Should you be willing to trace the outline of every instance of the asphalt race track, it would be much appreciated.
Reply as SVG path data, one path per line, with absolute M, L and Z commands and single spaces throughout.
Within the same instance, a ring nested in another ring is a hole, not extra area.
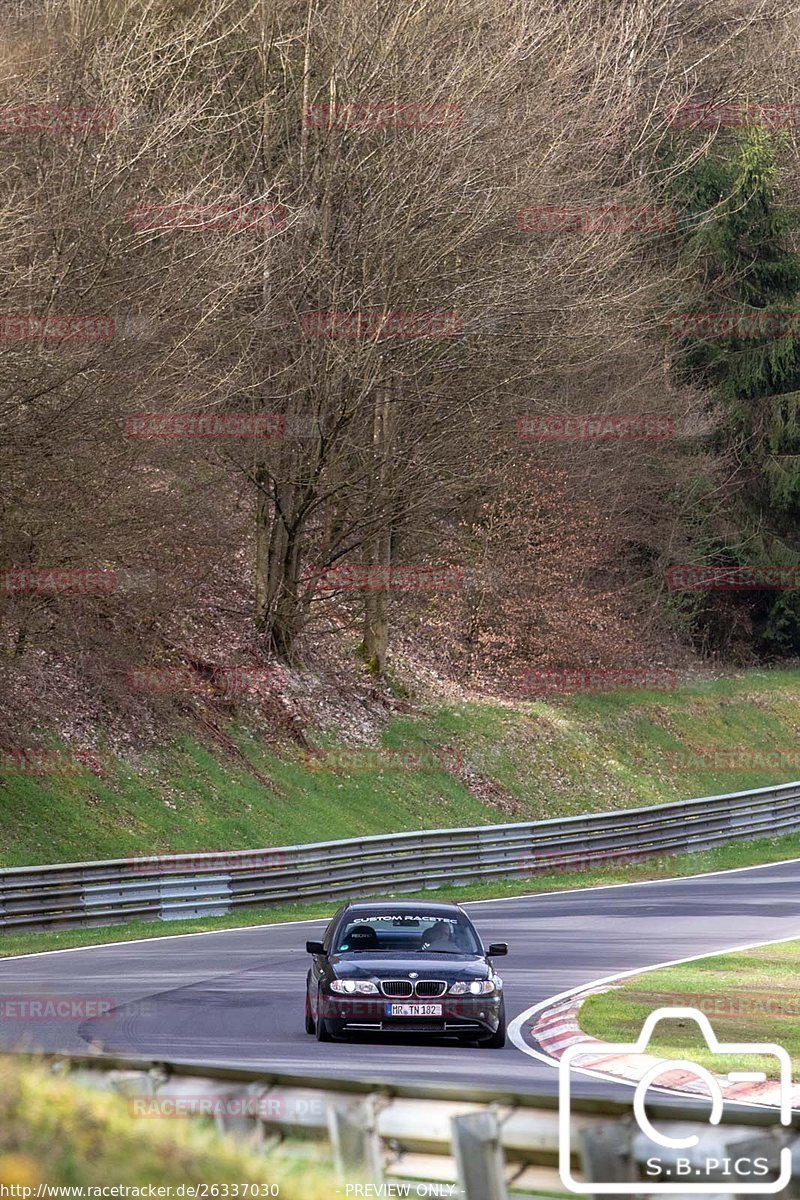
M 84 1052 L 93 1040 L 109 1052 L 267 1068 L 287 1072 L 513 1088 L 533 1092 L 556 1092 L 556 1070 L 509 1042 L 503 1051 L 458 1046 L 444 1042 L 363 1039 L 346 1043 L 319 1044 L 303 1030 L 303 992 L 308 961 L 304 940 L 321 936 L 325 922 L 299 922 L 0 960 L 0 1048 Z M 699 877 L 465 904 L 485 941 L 508 940 L 510 955 L 497 963 L 505 981 L 508 1022 L 549 997 L 614 973 L 758 942 L 800 936 L 800 859 L 778 864 Z M 76 1016 L 51 1020 L 31 1018 L 30 998 L 58 1000 L 75 998 Z M 584 1078 L 575 1093 L 619 1095 L 620 1084 Z M 97 1000 L 114 1006 L 110 1016 L 85 1020 Z M 26 1001 L 14 1009 L 13 998 Z

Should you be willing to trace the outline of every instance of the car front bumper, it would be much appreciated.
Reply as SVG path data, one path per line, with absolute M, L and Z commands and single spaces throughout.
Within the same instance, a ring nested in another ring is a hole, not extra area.
M 357 1032 L 428 1034 L 435 1036 L 459 1036 L 474 1032 L 476 1037 L 492 1035 L 497 1030 L 500 1020 L 502 993 L 483 996 L 448 996 L 432 999 L 397 1000 L 380 997 L 326 995 L 322 997 L 323 1015 L 333 1035 Z M 439 1006 L 442 1013 L 433 1015 L 423 1012 L 413 1015 L 391 1015 L 390 1007 L 398 1004 L 406 1004 L 423 1007 Z

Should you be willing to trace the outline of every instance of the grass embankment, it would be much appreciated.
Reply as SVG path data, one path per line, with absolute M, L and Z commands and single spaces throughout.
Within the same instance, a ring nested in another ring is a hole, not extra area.
M 708 871 L 732 869 L 800 857 L 800 833 L 780 838 L 748 843 L 734 843 L 700 853 L 628 863 L 615 869 L 583 870 L 558 875 L 549 873 L 526 878 L 430 889 L 404 898 L 468 901 L 494 899 L 565 889 L 592 887 L 693 875 Z M 172 921 L 134 922 L 120 926 L 0 935 L 0 957 L 147 938 L 170 936 L 300 920 L 326 919 L 333 915 L 337 904 L 313 904 L 247 909 L 222 917 Z M 304 944 L 305 934 L 298 934 L 298 945 Z
M 278 1184 L 281 1200 L 329 1200 L 335 1193 L 335 1182 L 328 1165 L 281 1151 L 257 1156 L 240 1144 L 218 1135 L 208 1121 L 133 1118 L 126 1100 L 115 1094 L 83 1088 L 36 1065 L 0 1058 L 0 1185 L 34 1189 L 27 1195 L 35 1195 L 39 1184 L 86 1187 L 167 1185 L 232 1184 L 243 1184 Z M 26 1195 L 20 1189 L 7 1195 Z
M 793 1062 L 793 1079 L 797 1079 L 800 1066 L 800 991 L 800 941 L 794 940 L 738 953 L 715 956 L 638 975 L 606 993 L 590 996 L 580 1009 L 580 1024 L 585 1033 L 613 1042 L 635 1041 L 648 1014 L 660 1006 L 683 1005 L 706 1013 L 719 1042 L 772 1042 L 786 1048 Z M 719 1073 L 735 1069 L 763 1070 L 772 1079 L 778 1078 L 775 1057 L 739 1057 L 714 1054 L 705 1047 L 695 1021 L 659 1021 L 648 1050 L 652 1053 L 672 1058 L 687 1057 Z
M 693 683 L 669 692 L 616 692 L 502 706 L 476 702 L 444 706 L 390 721 L 381 734 L 380 749 L 460 755 L 463 770 L 310 768 L 299 749 L 273 753 L 242 727 L 229 730 L 251 767 L 270 782 L 268 787 L 244 763 L 188 740 L 119 765 L 103 779 L 89 773 L 55 776 L 0 772 L 0 867 L 168 853 L 257 848 L 388 832 L 538 819 L 636 806 L 787 781 L 797 776 L 797 769 L 674 770 L 667 752 L 738 749 L 791 750 L 800 732 L 800 672 L 746 672 L 729 679 Z M 502 806 L 478 798 L 501 795 Z

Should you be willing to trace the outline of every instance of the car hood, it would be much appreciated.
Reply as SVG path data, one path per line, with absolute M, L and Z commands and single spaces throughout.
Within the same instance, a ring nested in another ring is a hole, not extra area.
M 353 978 L 408 978 L 410 972 L 416 972 L 420 978 L 444 979 L 450 981 L 457 979 L 487 979 L 490 973 L 490 969 L 485 959 L 479 956 L 444 954 L 410 954 L 400 955 L 391 951 L 379 952 L 359 952 L 330 955 L 329 965 L 338 976 Z

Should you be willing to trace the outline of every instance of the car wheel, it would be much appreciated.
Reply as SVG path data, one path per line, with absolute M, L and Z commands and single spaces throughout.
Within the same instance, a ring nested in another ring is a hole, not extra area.
M 504 1004 L 501 1004 L 499 1015 L 499 1022 L 496 1032 L 488 1039 L 480 1041 L 479 1045 L 484 1048 L 492 1048 L 496 1049 L 503 1048 L 506 1043 L 506 1024 Z
M 306 991 L 305 1002 L 305 1032 L 310 1035 L 315 1034 L 315 1022 L 311 1010 L 308 993 Z
M 317 1042 L 327 1042 L 332 1041 L 327 1022 L 323 1016 L 323 1001 L 322 994 L 318 993 L 317 1013 L 314 1030 Z

